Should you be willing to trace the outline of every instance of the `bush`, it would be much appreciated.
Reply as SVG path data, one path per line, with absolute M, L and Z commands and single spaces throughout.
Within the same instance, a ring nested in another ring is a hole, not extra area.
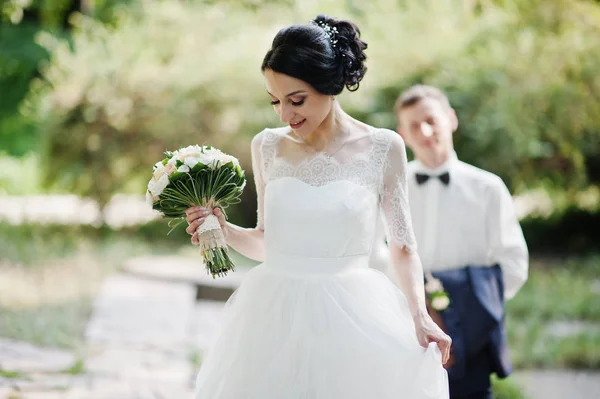
M 43 73 L 46 82 L 37 86 L 47 144 L 47 161 L 65 172 L 47 174 L 47 183 L 60 185 L 81 195 L 93 197 L 105 204 L 115 192 L 143 192 L 154 163 L 162 157 L 162 152 L 194 143 L 213 145 L 236 154 L 249 169 L 248 141 L 264 125 L 273 111 L 262 105 L 267 103 L 258 68 L 263 50 L 268 48 L 270 35 L 264 35 L 273 25 L 270 13 L 259 17 L 244 9 L 197 4 L 187 5 L 177 1 L 161 1 L 124 9 L 116 14 L 116 27 L 109 27 L 79 14 L 74 19 L 77 29 L 73 34 L 73 46 L 46 35 L 39 38 L 52 52 L 52 60 Z M 245 34 L 239 34 L 241 26 Z
M 455 140 L 460 158 L 500 175 L 515 192 L 546 185 L 575 191 L 600 180 L 600 89 L 600 64 L 599 5 L 581 0 L 466 2 L 459 8 L 454 2 L 381 0 L 363 3 L 326 1 L 292 9 L 264 0 L 253 9 L 235 1 L 223 3 L 166 1 L 144 2 L 114 12 L 114 23 L 108 26 L 79 14 L 71 19 L 75 25 L 72 45 L 43 34 L 38 40 L 53 54 L 41 80 L 33 88 L 31 100 L 39 109 L 45 138 L 48 182 L 85 196 L 91 196 L 104 203 L 116 192 L 143 192 L 151 165 L 163 151 L 192 143 L 215 145 L 238 156 L 249 170 L 249 139 L 265 126 L 278 125 L 277 117 L 270 108 L 258 67 L 276 31 L 289 23 L 309 21 L 318 11 L 357 20 L 368 43 L 369 71 L 358 94 L 344 94 L 340 100 L 351 114 L 373 125 L 394 128 L 393 103 L 400 90 L 422 81 L 445 89 L 459 114 L 460 127 Z M 246 201 L 243 214 L 250 215 L 255 207 L 254 201 Z
M 0 147 L 2 151 L 15 156 L 20 156 L 32 150 L 39 150 L 39 137 L 37 127 L 34 120 L 22 114 L 20 108 L 21 103 L 27 95 L 30 81 L 36 74 L 39 62 L 48 57 L 48 52 L 34 42 L 34 36 L 38 29 L 30 23 L 16 26 L 0 22 L 0 85 L 2 92 L 0 99 Z
M 582 253 L 598 251 L 598 244 L 600 240 L 600 210 L 586 210 L 571 206 L 564 210 L 548 216 L 534 215 L 521 220 L 521 224 L 530 252 L 537 252 L 561 254 L 570 253 Z
M 391 27 L 391 34 L 404 39 L 388 59 L 396 69 L 394 74 L 384 74 L 386 80 L 371 104 L 364 108 L 361 116 L 368 121 L 394 127 L 396 121 L 389 113 L 399 92 L 413 84 L 424 83 L 440 87 L 447 93 L 459 117 L 459 129 L 454 137 L 459 158 L 498 174 L 516 191 L 547 185 L 575 191 L 600 181 L 599 165 L 600 139 L 600 76 L 596 71 L 600 70 L 600 41 L 600 6 L 587 1 L 536 0 L 526 2 L 504 1 L 504 7 L 483 4 L 476 17 L 466 12 L 455 11 L 441 18 L 435 12 L 429 20 L 419 19 L 411 24 L 402 19 L 399 24 L 383 23 L 382 30 Z M 441 25 L 440 29 L 432 29 L 432 24 Z

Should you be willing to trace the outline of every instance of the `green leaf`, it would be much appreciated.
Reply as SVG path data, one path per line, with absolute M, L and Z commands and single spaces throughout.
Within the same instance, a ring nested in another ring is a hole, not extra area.
M 202 170 L 207 168 L 207 166 L 200 162 L 199 162 L 191 169 L 191 173 L 197 173 Z

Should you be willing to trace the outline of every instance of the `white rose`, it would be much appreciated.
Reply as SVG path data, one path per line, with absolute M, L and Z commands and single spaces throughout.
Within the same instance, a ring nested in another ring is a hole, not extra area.
M 217 149 L 213 148 L 206 150 L 202 153 L 204 154 L 212 158 L 212 159 L 219 160 L 224 154 L 223 152 Z
M 156 181 L 166 173 L 166 170 L 164 166 L 161 162 L 160 162 L 155 165 L 153 173 L 153 177 Z
M 216 166 L 216 163 L 217 161 L 212 155 L 208 154 L 204 153 L 206 154 L 200 154 L 199 158 L 198 159 L 202 164 L 206 165 L 211 168 Z
M 153 179 L 149 181 L 148 188 L 148 189 L 151 193 L 153 196 L 157 196 L 161 195 L 164 190 L 168 185 L 169 183 L 169 179 L 167 174 L 164 174 L 157 179 Z
M 190 156 L 194 156 L 202 151 L 201 147 L 197 145 L 190 145 L 180 150 L 181 155 L 184 157 Z
M 190 167 L 186 165 L 182 165 L 176 170 L 179 172 L 185 173 L 189 173 L 190 171 Z
M 425 288 L 426 292 L 431 293 L 443 291 L 443 287 L 439 279 L 433 278 L 428 278 L 426 285 L 425 283 Z
M 230 162 L 235 166 L 239 166 L 239 162 L 238 159 L 232 156 L 227 154 L 223 154 L 220 159 L 222 164 L 226 164 Z
M 168 175 L 169 175 L 173 174 L 176 170 L 177 169 L 175 165 L 175 163 L 167 163 L 167 166 L 166 164 L 165 169 Z
M 179 154 L 174 154 L 173 157 L 168 160 L 167 165 L 175 165 L 177 161 Z
M 183 160 L 184 164 L 188 166 L 190 169 L 196 166 L 196 165 L 199 161 L 199 159 L 195 157 L 188 157 Z
M 436 296 L 432 299 L 431 304 L 432 308 L 438 311 L 442 311 L 446 309 L 449 305 L 450 301 L 448 297 L 445 295 L 439 295 L 441 296 Z

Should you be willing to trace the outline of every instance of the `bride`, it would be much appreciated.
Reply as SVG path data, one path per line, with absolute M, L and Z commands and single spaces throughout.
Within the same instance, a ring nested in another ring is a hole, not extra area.
M 364 51 L 368 45 L 359 38 L 360 32 L 352 22 L 333 19 L 320 15 L 310 24 L 289 26 L 277 34 L 262 64 L 267 90 L 274 109 L 286 127 L 261 131 L 252 141 L 253 170 L 258 194 L 258 222 L 256 228 L 246 229 L 226 222 L 219 209 L 214 209 L 229 245 L 244 255 L 263 262 L 252 269 L 227 305 L 221 333 L 203 363 L 197 379 L 196 399 L 412 399 L 448 397 L 447 376 L 442 364 L 448 360 L 451 341 L 428 316 L 425 305 L 422 270 L 411 225 L 406 188 L 406 155 L 403 140 L 394 132 L 365 125 L 344 112 L 334 97 L 345 88 L 355 92 L 366 71 Z M 373 244 L 380 211 L 387 222 L 391 260 L 401 290 L 380 272 L 369 268 L 369 257 Z M 206 209 L 195 207 L 187 210 L 188 232 L 197 245 L 197 230 L 208 213 Z

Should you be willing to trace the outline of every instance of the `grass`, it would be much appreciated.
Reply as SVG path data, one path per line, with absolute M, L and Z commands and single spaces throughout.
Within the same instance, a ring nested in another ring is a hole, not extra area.
M 555 368 L 600 369 L 600 256 L 595 256 L 539 260 L 532 262 L 529 280 L 518 295 L 507 304 L 507 317 L 506 324 L 513 363 L 516 368 Z M 584 321 L 599 328 L 561 337 L 549 330 L 548 323 L 553 321 L 572 322 Z
M 515 329 L 514 325 L 517 320 L 510 318 L 506 324 L 511 323 L 508 328 L 509 344 L 511 351 L 511 357 L 515 368 L 559 368 L 582 369 L 600 369 L 600 331 L 585 332 L 565 337 L 558 337 L 551 335 L 541 319 L 535 319 L 524 321 Z
M 72 375 L 80 375 L 84 373 L 85 371 L 85 364 L 83 360 L 79 358 L 73 366 L 65 370 L 64 369 L 64 373 Z
M 493 376 L 492 380 L 492 384 L 493 394 L 494 399 L 528 399 L 522 391 L 524 390 L 518 385 L 514 382 L 512 378 L 503 379 L 501 380 Z
M 14 379 L 23 377 L 23 374 L 22 374 L 18 372 L 1 370 L 0 368 L 0 377 L 10 379 Z
M 25 243 L 20 242 L 25 230 L 17 228 L 14 235 L 7 229 L 0 228 L 0 239 L 5 247 L 13 248 L 11 252 L 3 252 L 0 261 L 0 336 L 29 342 L 41 345 L 79 351 L 82 347 L 84 330 L 91 312 L 93 301 L 105 277 L 117 270 L 125 259 L 141 254 L 173 252 L 173 246 L 148 242 L 123 234 L 115 233 L 105 236 L 81 234 L 81 230 L 73 227 L 65 227 L 53 236 L 50 230 L 45 228 L 40 229 L 33 238 Z M 43 241 L 39 236 L 46 234 L 48 239 Z
M 600 256 L 591 256 L 587 257 L 576 257 L 564 259 L 538 260 L 532 262 L 529 280 L 515 298 L 507 304 L 508 311 L 512 316 L 523 319 L 532 317 L 532 309 L 536 309 L 533 316 L 543 319 L 575 319 L 596 321 L 600 322 Z
M 168 228 L 164 223 L 154 223 L 144 226 L 116 231 L 88 226 L 35 226 L 31 225 L 11 226 L 0 223 L 0 336 L 29 342 L 45 346 L 62 348 L 78 352 L 83 349 L 83 334 L 92 309 L 93 302 L 104 278 L 118 269 L 125 259 L 139 255 L 176 253 L 189 256 L 199 256 L 197 248 L 188 244 L 189 238 L 181 228 L 166 236 Z M 256 263 L 232 251 L 232 260 L 240 267 L 250 266 Z M 73 372 L 79 372 L 75 365 Z

